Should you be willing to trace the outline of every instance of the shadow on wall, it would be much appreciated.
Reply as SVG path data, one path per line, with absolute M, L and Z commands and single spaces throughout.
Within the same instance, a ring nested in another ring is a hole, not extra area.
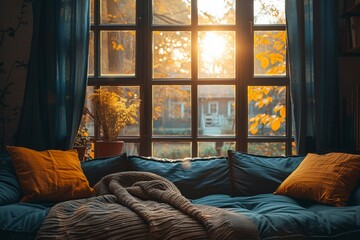
M 22 104 L 27 72 L 27 68 L 29 59 L 32 33 L 32 14 L 31 1 L 27 0 L 1 0 L 0 3 L 0 152 L 5 151 L 5 145 L 12 145 L 19 120 Z

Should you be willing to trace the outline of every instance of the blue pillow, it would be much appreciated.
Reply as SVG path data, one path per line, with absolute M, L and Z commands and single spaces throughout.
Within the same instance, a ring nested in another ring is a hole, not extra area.
M 22 194 L 17 178 L 16 174 L 13 167 L 10 156 L 8 155 L 3 155 L 5 156 L 0 156 L 0 206 L 7 205 L 7 204 L 16 203 L 20 201 Z
M 52 205 L 42 204 L 20 203 L 14 204 L 9 204 L 5 206 L 0 206 L 0 239 L 34 239 L 45 218 L 47 215 L 49 210 Z
M 227 159 L 223 157 L 201 158 L 183 159 L 174 160 L 170 159 L 162 159 L 137 156 L 129 156 L 128 158 L 131 171 L 144 171 L 154 173 L 163 177 L 173 182 L 185 197 L 193 199 L 198 198 L 212 194 L 224 194 L 231 195 L 231 186 L 228 171 L 228 166 Z
M 121 155 L 111 157 L 99 158 L 87 161 L 82 162 L 81 165 L 83 171 L 88 180 L 91 187 L 92 187 L 100 180 L 105 176 L 113 173 L 120 172 L 128 170 L 128 164 L 127 157 L 126 153 L 119 154 Z
M 306 156 L 273 157 L 253 155 L 230 150 L 228 150 L 229 164 L 229 168 L 233 186 L 233 196 L 247 196 L 268 193 L 273 193 L 277 188 L 298 166 L 304 158 Z

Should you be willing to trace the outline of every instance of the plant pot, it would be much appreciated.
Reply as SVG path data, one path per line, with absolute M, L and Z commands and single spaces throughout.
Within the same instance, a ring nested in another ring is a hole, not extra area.
M 124 144 L 124 141 L 96 141 L 95 143 L 95 147 L 94 152 L 95 158 L 109 157 L 119 155 L 122 153 L 122 149 Z
M 74 148 L 78 153 L 78 157 L 80 161 L 84 161 L 85 157 L 86 147 L 84 146 L 73 146 L 73 150 Z

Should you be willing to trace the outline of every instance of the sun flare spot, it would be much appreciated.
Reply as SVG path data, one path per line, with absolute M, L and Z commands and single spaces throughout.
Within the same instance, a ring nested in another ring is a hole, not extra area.
M 215 32 L 206 32 L 203 37 L 199 40 L 199 45 L 201 49 L 202 53 L 202 60 L 206 62 L 211 62 L 219 60 L 222 58 L 225 52 L 227 40 L 224 37 L 219 35 Z
M 210 4 L 209 1 L 210 0 L 198 0 L 198 8 L 199 12 L 215 17 L 220 19 L 223 18 L 229 9 L 227 7 L 225 3 L 224 5 L 224 0 L 212 0 Z

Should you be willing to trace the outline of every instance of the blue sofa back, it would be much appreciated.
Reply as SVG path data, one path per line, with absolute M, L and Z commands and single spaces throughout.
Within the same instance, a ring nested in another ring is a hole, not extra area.
M 129 168 L 132 171 L 146 171 L 154 173 L 168 179 L 174 183 L 185 197 L 190 198 L 198 198 L 209 195 L 216 194 L 224 194 L 231 195 L 232 191 L 231 186 L 230 177 L 228 173 L 228 165 L 227 158 L 223 157 L 203 158 L 181 159 L 176 160 L 153 158 L 137 156 L 128 156 Z

